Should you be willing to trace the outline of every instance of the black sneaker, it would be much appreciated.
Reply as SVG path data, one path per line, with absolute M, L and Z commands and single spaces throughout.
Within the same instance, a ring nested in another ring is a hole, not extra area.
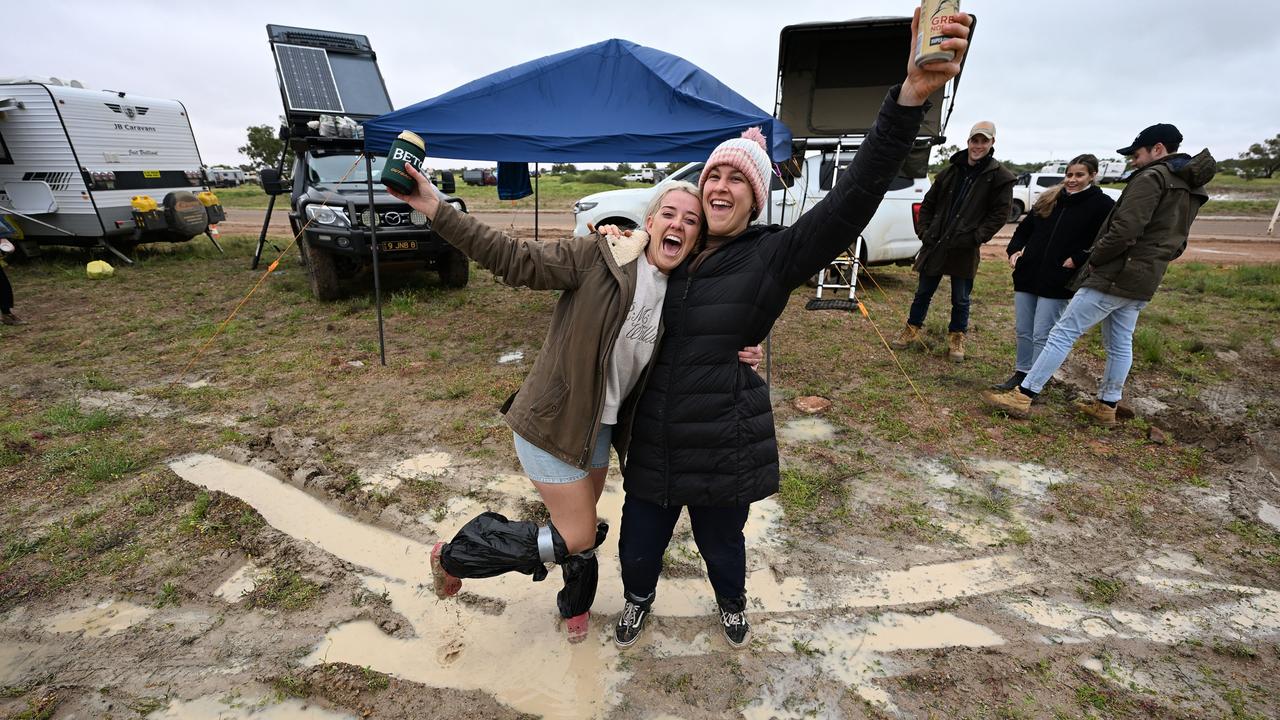
M 749 641 L 750 629 L 745 613 L 745 602 L 738 606 L 744 609 L 732 611 L 721 604 L 719 608 L 720 612 L 723 632 L 729 643 L 735 648 L 742 647 Z
M 1002 383 L 990 385 L 992 389 L 1000 391 L 1009 391 L 1019 386 L 1026 376 L 1026 372 L 1016 371 L 1007 380 Z
M 628 647 L 634 644 L 642 631 L 650 610 L 652 598 L 645 602 L 634 602 L 630 597 L 626 597 L 624 607 L 615 625 L 615 644 L 621 647 Z

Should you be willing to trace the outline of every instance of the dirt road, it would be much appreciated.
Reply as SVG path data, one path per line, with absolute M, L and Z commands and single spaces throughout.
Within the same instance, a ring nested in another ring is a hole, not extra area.
M 1193 225 L 1190 246 L 1183 259 L 1190 261 L 1238 264 L 1271 263 L 1280 262 L 1280 236 L 1266 236 L 1267 218 L 1209 217 L 1200 219 Z M 253 209 L 228 209 L 228 219 L 220 226 L 224 234 L 257 234 L 261 229 L 264 211 Z M 478 212 L 473 215 L 494 227 L 505 228 L 513 227 L 522 232 L 531 232 L 534 227 L 534 213 L 526 211 L 502 211 L 498 212 Z M 560 237 L 572 231 L 574 220 L 572 213 L 543 212 L 538 219 L 539 231 L 547 238 Z M 1016 228 L 1016 224 L 1007 224 L 984 250 L 984 257 L 1002 258 L 1004 244 Z M 285 235 L 290 233 L 286 214 L 278 212 L 273 214 L 271 229 L 272 234 Z

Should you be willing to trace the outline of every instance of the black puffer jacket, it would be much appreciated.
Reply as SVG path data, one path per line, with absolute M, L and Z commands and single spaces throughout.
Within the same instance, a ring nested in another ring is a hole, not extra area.
M 1033 209 L 1018 226 L 1005 252 L 1010 256 L 1019 251 L 1023 252 L 1012 274 L 1015 291 L 1033 294 L 1044 298 L 1069 299 L 1075 292 L 1066 286 L 1077 269 L 1083 267 L 1088 257 L 1088 251 L 1115 202 L 1095 184 L 1070 196 L 1063 190 L 1059 195 L 1052 211 L 1047 217 L 1042 217 Z M 1062 265 L 1069 257 L 1075 262 L 1071 270 Z
M 661 505 L 740 506 L 776 493 L 779 480 L 778 453 L 768 387 L 759 375 L 736 359 L 739 348 L 762 342 L 783 310 L 792 291 L 848 247 L 873 216 L 892 179 L 897 176 L 918 131 L 925 108 L 899 106 L 895 87 L 881 109 L 875 126 L 830 195 L 788 228 L 756 225 L 729 239 L 696 267 L 688 260 L 671 274 L 663 314 L 664 337 L 635 410 L 624 474 L 626 493 Z

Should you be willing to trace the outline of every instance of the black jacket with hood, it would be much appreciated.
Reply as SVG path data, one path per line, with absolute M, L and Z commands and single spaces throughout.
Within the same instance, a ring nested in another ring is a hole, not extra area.
M 1017 227 L 1006 249 L 1008 256 L 1023 251 L 1012 273 L 1015 291 L 1033 294 L 1044 298 L 1069 299 L 1075 292 L 1066 285 L 1087 260 L 1088 251 L 1115 202 L 1096 185 L 1091 186 L 1074 194 L 1059 192 L 1053 209 L 1047 217 L 1041 217 L 1034 208 Z M 1073 260 L 1073 268 L 1069 269 L 1062 265 L 1069 258 Z
M 671 273 L 663 311 L 664 339 L 654 358 L 634 416 L 624 471 L 626 494 L 665 506 L 741 506 L 775 493 L 779 483 L 778 452 L 768 386 L 758 374 L 737 360 L 738 349 L 762 342 L 783 310 L 793 290 L 848 248 L 876 211 L 891 181 L 897 176 L 919 130 L 925 108 L 898 106 L 896 86 L 880 109 L 879 117 L 851 164 L 828 196 L 789 227 L 753 225 L 700 258 L 688 260 Z

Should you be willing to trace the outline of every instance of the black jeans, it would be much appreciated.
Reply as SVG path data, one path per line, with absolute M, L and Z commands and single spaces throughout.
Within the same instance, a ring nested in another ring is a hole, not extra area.
M 950 276 L 952 307 L 949 328 L 949 332 L 966 332 L 969 318 L 970 300 L 974 279 Z M 908 323 L 918 327 L 922 327 L 932 298 L 940 284 L 942 276 L 933 276 L 921 274 L 917 290 L 910 309 Z
M 12 310 L 14 302 L 12 287 L 2 267 L 0 267 L 0 312 L 7 314 Z
M 663 557 L 683 508 L 679 506 L 668 508 L 628 495 L 624 501 L 619 548 L 619 554 L 624 591 L 631 600 L 640 601 L 653 596 L 662 568 Z M 730 607 L 742 604 L 745 598 L 746 557 L 743 531 L 749 512 L 749 507 L 714 507 L 690 506 L 688 510 L 696 545 L 705 562 L 709 578 L 718 600 Z M 729 607 L 737 612 L 743 608 Z

